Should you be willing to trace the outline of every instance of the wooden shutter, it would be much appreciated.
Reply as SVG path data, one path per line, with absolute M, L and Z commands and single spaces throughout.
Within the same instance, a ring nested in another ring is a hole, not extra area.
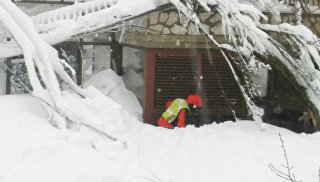
M 196 88 L 197 62 L 196 58 L 188 57 L 181 57 L 177 56 L 163 57 L 157 56 L 155 66 L 155 89 L 154 93 L 155 93 L 154 99 L 155 115 L 155 119 L 157 119 L 165 109 L 165 106 L 167 102 L 176 98 L 185 98 L 191 94 L 195 94 L 197 89 Z
M 235 111 L 238 117 L 245 117 L 246 113 L 246 106 L 245 108 L 243 97 L 231 71 L 229 67 L 224 59 L 221 55 L 217 54 L 213 54 L 210 58 L 203 58 L 203 64 L 202 73 L 203 77 L 202 82 L 203 82 L 201 90 L 202 90 L 202 95 L 206 109 L 209 115 L 213 115 L 232 116 L 231 109 Z

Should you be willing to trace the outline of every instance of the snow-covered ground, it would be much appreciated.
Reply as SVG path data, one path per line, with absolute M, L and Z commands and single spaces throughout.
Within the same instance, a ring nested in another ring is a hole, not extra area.
M 133 95 L 129 92 L 124 92 L 123 82 L 116 82 L 116 78 L 109 80 L 98 79 L 88 83 L 97 85 L 97 89 L 87 85 L 88 96 L 83 99 L 66 91 L 61 96 L 57 89 L 51 89 L 52 101 L 66 99 L 68 102 L 57 102 L 58 108 L 74 120 L 81 119 L 78 125 L 74 124 L 63 127 L 63 123 L 58 123 L 59 129 L 52 125 L 52 117 L 38 100 L 27 95 L 7 96 L 0 96 L 0 181 L 7 182 L 143 182 L 151 181 L 162 182 L 190 182 L 227 181 L 264 182 L 285 181 L 267 168 L 270 163 L 280 170 L 285 172 L 285 160 L 278 134 L 282 134 L 289 161 L 298 180 L 309 181 L 319 181 L 320 151 L 320 133 L 310 135 L 294 133 L 268 124 L 262 131 L 259 125 L 252 121 L 225 122 L 221 124 L 213 124 L 196 128 L 192 126 L 170 130 L 142 123 L 139 119 L 141 108 L 136 107 L 137 99 L 127 102 Z M 1 0 L 0 18 L 23 50 L 25 59 L 29 61 L 30 68 L 33 68 L 33 59 L 37 63 L 45 63 L 47 70 L 41 70 L 44 74 L 49 69 L 47 88 L 56 88 L 52 64 L 60 61 L 51 47 L 43 47 L 47 41 L 52 44 L 68 40 L 71 36 L 100 29 L 147 12 L 169 2 L 168 0 L 123 0 L 109 7 L 102 0 L 98 4 L 86 3 L 81 8 L 79 4 L 64 9 L 40 15 L 33 20 L 38 23 L 37 29 L 32 29 L 33 25 L 29 19 L 14 6 Z M 320 60 L 316 47 L 312 47 L 308 42 L 313 42 L 313 34 L 300 26 L 292 27 L 287 24 L 280 26 L 260 25 L 259 19 L 263 17 L 259 9 L 231 0 L 224 7 L 226 1 L 219 1 L 223 20 L 233 43 L 242 42 L 237 48 L 242 48 L 241 45 L 248 45 L 242 54 L 247 55 L 254 52 L 269 53 L 282 59 L 282 55 L 273 45 L 265 31 L 286 32 L 300 35 L 299 46 L 303 46 L 301 60 L 311 66 L 300 71 L 311 77 L 298 76 L 294 79 L 308 82 L 301 84 L 311 91 L 317 90 L 318 83 L 309 88 L 309 80 L 317 80 L 313 76 L 316 72 L 313 60 Z M 2 57 L 19 54 L 18 46 L 9 48 L 6 43 L 1 51 Z M 195 22 L 201 22 L 177 1 L 172 0 L 180 11 Z M 34 74 L 30 79 L 36 91 L 43 91 Z M 320 108 L 317 95 L 311 95 L 316 106 Z M 45 43 L 38 35 L 39 31 L 44 33 L 53 32 L 43 36 Z M 231 48 L 226 45 L 219 44 L 209 35 L 218 47 Z M 102 134 L 110 134 L 119 140 L 114 141 Z M 55 71 L 62 73 L 59 66 L 55 65 Z M 65 12 L 72 13 L 72 17 L 64 16 Z M 77 13 L 90 9 L 91 13 Z M 113 76 L 107 73 L 100 77 Z M 206 8 L 208 4 L 199 1 Z M 87 124 L 94 126 L 95 130 L 91 129 Z M 243 16 L 243 12 L 253 17 Z M 75 117 L 75 109 L 80 115 Z M 234 33 L 241 37 L 230 36 Z M 107 87 L 99 83 L 108 83 Z M 48 25 L 49 20 L 55 20 Z M 284 61 L 284 65 L 291 65 Z M 230 17 L 230 11 L 234 16 Z
M 85 127 L 73 126 L 69 129 L 64 128 L 58 129 L 49 124 L 50 118 L 38 100 L 26 95 L 17 95 L 15 96 L 0 96 L 0 181 L 9 182 L 147 182 L 155 181 L 160 182 L 207 182 L 211 181 L 228 182 L 241 181 L 250 182 L 268 182 L 285 181 L 273 173 L 267 166 L 270 162 L 278 169 L 286 171 L 281 165 L 286 164 L 278 134 L 282 134 L 289 161 L 293 168 L 296 178 L 305 181 L 318 181 L 318 175 L 320 164 L 320 134 L 316 133 L 311 135 L 294 133 L 288 130 L 269 125 L 263 130 L 253 121 L 227 122 L 219 124 L 213 124 L 197 128 L 190 126 L 186 128 L 167 129 L 145 124 L 130 115 L 118 104 L 114 100 L 107 98 L 102 101 L 109 108 L 104 108 L 96 101 L 87 101 L 88 105 L 98 113 L 99 117 L 104 117 L 105 123 L 101 124 L 101 128 L 112 128 L 120 141 L 114 142 L 102 135 Z

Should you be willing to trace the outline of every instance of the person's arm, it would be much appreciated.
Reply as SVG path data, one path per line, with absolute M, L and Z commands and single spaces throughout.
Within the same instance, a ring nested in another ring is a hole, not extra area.
M 185 123 L 185 109 L 183 109 L 179 112 L 178 119 L 177 127 L 185 127 L 186 126 Z

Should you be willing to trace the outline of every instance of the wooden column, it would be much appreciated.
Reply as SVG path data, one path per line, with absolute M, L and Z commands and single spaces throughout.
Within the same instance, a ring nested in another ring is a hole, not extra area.
M 149 49 L 146 49 L 145 56 L 145 72 L 144 81 L 145 81 L 144 85 L 144 90 L 143 109 L 143 116 L 144 122 L 151 124 L 154 124 L 156 121 L 155 122 L 153 117 L 154 111 L 154 95 L 155 75 L 155 52 Z
M 79 43 L 78 54 L 78 63 L 76 75 L 77 75 L 77 84 L 80 85 L 82 84 L 83 68 L 83 53 L 82 55 L 83 51 L 83 39 L 81 38 Z
M 111 45 L 110 43 L 111 49 L 111 55 L 110 68 L 114 70 L 119 76 L 123 75 L 122 58 L 122 45 L 121 45 L 117 42 L 115 38 L 115 34 L 113 33 L 111 33 Z
M 6 95 L 10 95 L 11 91 L 11 79 L 10 79 L 12 75 L 10 71 L 7 69 L 6 70 L 6 93 L 5 91 Z M 8 57 L 5 61 L 6 66 L 10 69 L 12 69 L 12 60 L 9 58 Z

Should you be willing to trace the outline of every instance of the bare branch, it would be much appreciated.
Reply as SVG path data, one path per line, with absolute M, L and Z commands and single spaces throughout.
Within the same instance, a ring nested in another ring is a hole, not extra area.
M 284 142 L 280 133 L 279 132 L 279 137 L 281 142 L 281 146 L 283 151 L 283 154 L 285 159 L 285 163 L 286 164 L 282 165 L 285 169 L 286 171 L 284 172 L 276 168 L 270 163 L 268 166 L 270 170 L 278 176 L 288 181 L 295 182 L 303 182 L 300 180 L 296 180 L 294 173 L 292 171 L 293 167 L 291 166 L 290 168 L 290 166 L 286 150 L 284 144 Z

